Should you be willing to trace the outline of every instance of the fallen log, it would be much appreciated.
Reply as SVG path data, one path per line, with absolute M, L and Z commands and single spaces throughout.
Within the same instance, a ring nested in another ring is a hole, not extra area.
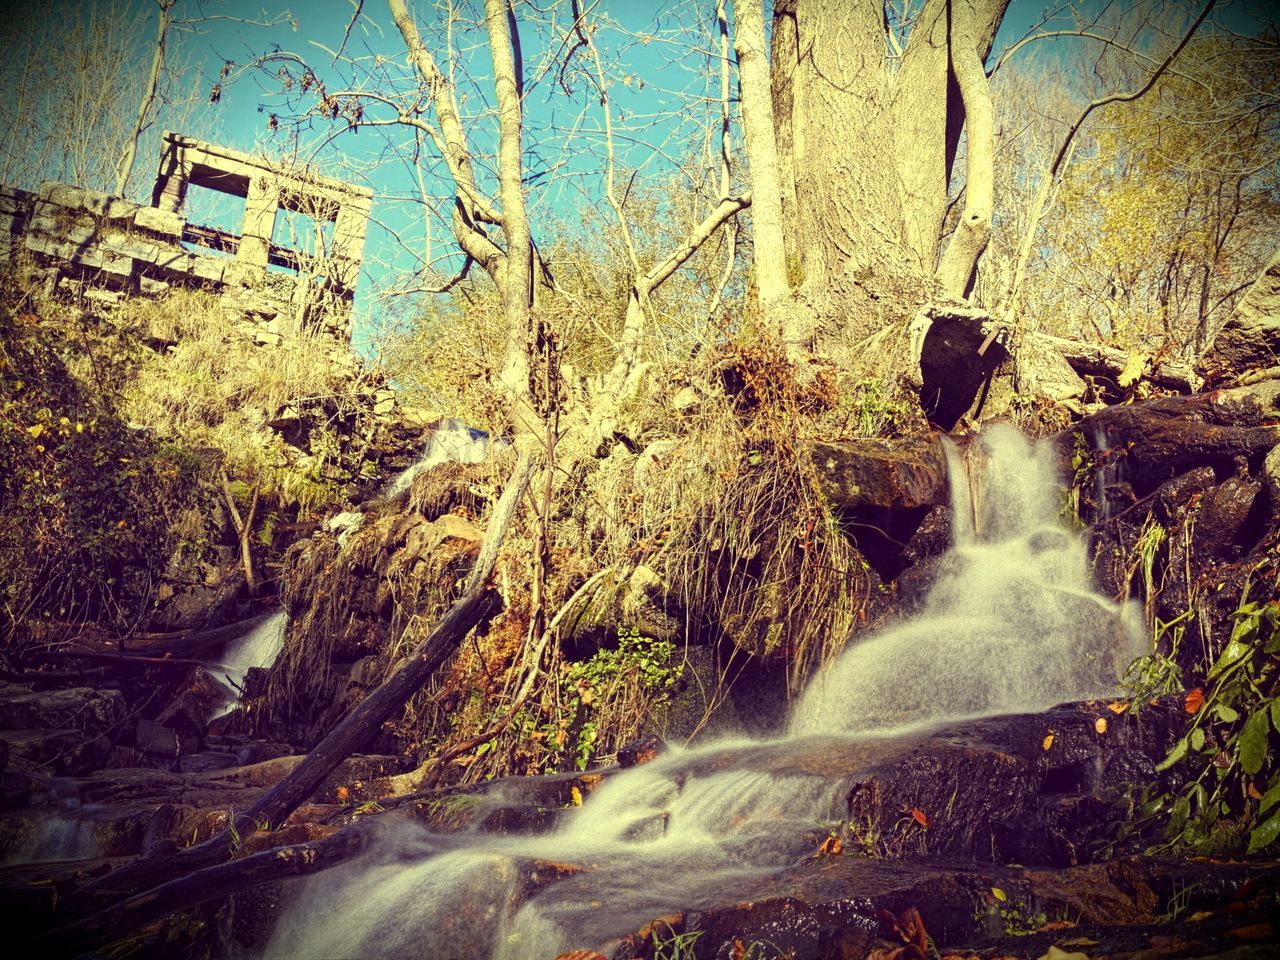
M 367 847 L 369 831 L 359 823 L 326 838 L 272 849 L 217 865 L 205 867 L 126 899 L 67 926 L 34 937 L 29 944 L 55 956 L 84 942 L 106 943 L 169 914 L 223 898 L 265 883 L 320 872 L 354 857 Z
M 1063 338 L 1039 332 L 1030 334 L 1040 346 L 1058 353 L 1078 374 L 1118 379 L 1129 363 L 1131 354 L 1123 350 L 1102 345 Z M 1172 361 L 1160 361 L 1153 363 L 1148 359 L 1143 366 L 1141 377 L 1159 386 L 1188 393 L 1198 389 L 1202 381 L 1189 364 Z
M 231 812 L 227 826 L 214 837 L 194 847 L 141 858 L 85 886 L 80 893 L 95 898 L 107 895 L 126 898 L 88 918 L 47 935 L 59 942 L 73 942 L 83 949 L 100 943 L 110 915 L 118 907 L 198 871 L 219 865 L 234 853 L 233 837 L 282 823 L 346 757 L 358 750 L 380 730 L 383 722 L 394 714 L 434 673 L 483 616 L 487 598 L 487 585 L 498 551 L 532 474 L 533 457 L 522 451 L 491 518 L 481 548 L 462 595 L 408 658 L 401 662 L 392 675 L 339 722 L 296 768 L 243 812 Z

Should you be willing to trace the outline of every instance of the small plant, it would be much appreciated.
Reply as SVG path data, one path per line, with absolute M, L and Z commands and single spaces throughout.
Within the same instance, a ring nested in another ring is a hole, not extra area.
M 1156 768 L 1158 772 L 1191 768 L 1182 786 L 1170 792 L 1150 784 L 1142 793 L 1139 820 L 1121 828 L 1121 839 L 1146 823 L 1163 822 L 1164 839 L 1147 852 L 1177 851 L 1208 853 L 1233 849 L 1247 841 L 1247 853 L 1258 853 L 1272 846 L 1280 836 L 1280 772 L 1276 765 L 1273 741 L 1280 730 L 1280 692 L 1277 687 L 1280 646 L 1280 600 L 1248 601 L 1248 587 L 1232 617 L 1234 624 L 1230 639 L 1217 655 L 1204 678 L 1204 684 L 1186 692 L 1182 708 L 1191 718 L 1189 727 Z M 1176 676 L 1177 666 L 1147 664 L 1149 672 L 1133 703 L 1135 710 L 1153 690 L 1166 691 Z
M 1035 911 L 1029 902 L 1020 898 L 1011 900 L 1003 888 L 993 887 L 984 894 L 984 903 L 974 917 L 981 921 L 984 917 L 999 921 L 1001 931 L 1008 936 L 1024 936 L 1036 933 L 1048 923 L 1048 917 L 1044 911 Z
M 662 938 L 658 929 L 658 924 L 653 925 L 652 942 L 654 950 L 654 960 L 696 960 L 695 945 L 704 932 L 699 930 L 678 933 L 669 924 L 663 923 L 667 930 L 668 936 Z

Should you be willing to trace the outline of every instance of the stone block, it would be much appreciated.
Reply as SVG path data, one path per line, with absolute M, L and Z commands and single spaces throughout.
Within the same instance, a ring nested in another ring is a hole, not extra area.
M 147 240 L 118 231 L 112 231 L 101 241 L 102 248 L 109 253 L 149 263 L 155 263 L 160 253 L 160 248 L 155 242 Z
M 192 270 L 195 256 L 183 250 L 160 250 L 154 262 L 157 267 L 165 271 L 176 274 L 189 274 Z
M 134 215 L 134 225 L 139 229 L 177 239 L 181 238 L 185 224 L 185 218 L 179 214 L 153 207 L 140 207 Z
M 265 329 L 258 329 L 255 334 L 255 342 L 260 345 L 267 346 L 278 346 L 282 343 L 283 338 L 280 334 L 271 332 Z
M 215 257 L 197 254 L 192 257 L 191 273 L 198 278 L 212 282 L 223 282 L 227 263 Z
M 57 182 L 47 181 L 41 185 L 38 195 L 40 200 L 72 210 L 84 210 L 97 216 L 112 220 L 124 220 L 131 219 L 138 208 L 138 204 L 98 191 Z
M 171 289 L 171 284 L 166 281 L 150 277 L 144 277 L 139 278 L 139 289 L 142 294 L 154 296 L 164 293 Z

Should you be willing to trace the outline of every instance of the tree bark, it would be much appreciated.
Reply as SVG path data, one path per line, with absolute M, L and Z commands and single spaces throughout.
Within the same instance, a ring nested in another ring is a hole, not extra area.
M 521 80 L 517 75 L 506 0 L 485 0 L 486 22 L 489 37 L 499 122 L 498 170 L 502 211 L 502 228 L 506 243 L 506 255 L 499 282 L 505 321 L 504 351 L 501 378 L 519 422 L 521 409 L 529 405 L 530 306 L 532 299 L 532 243 L 525 202 L 522 173 L 522 123 Z
M 951 4 L 951 67 L 960 93 L 968 127 L 965 200 L 961 216 L 940 263 L 938 275 L 948 296 L 965 299 L 971 289 L 978 262 L 990 239 L 994 199 L 994 175 L 995 155 L 994 114 L 989 84 L 980 55 L 975 14 L 968 0 L 954 0 Z
M 762 314 L 768 327 L 780 334 L 789 355 L 799 355 L 811 346 L 812 331 L 803 321 L 803 314 L 789 310 L 784 314 L 788 319 L 780 322 L 777 307 L 789 294 L 786 247 L 783 237 L 782 195 L 779 178 L 777 148 L 761 2 L 757 0 L 734 0 L 735 31 L 734 46 L 738 61 L 742 125 L 752 187 L 752 221 L 754 244 L 754 262 Z

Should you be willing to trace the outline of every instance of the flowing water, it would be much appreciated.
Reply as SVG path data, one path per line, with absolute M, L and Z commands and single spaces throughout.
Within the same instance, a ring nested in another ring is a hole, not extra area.
M 774 740 L 725 742 L 671 752 L 652 763 L 613 775 L 547 835 L 520 837 L 474 832 L 443 836 L 409 821 L 385 822 L 371 852 L 362 859 L 300 884 L 266 951 L 270 958 L 333 956 L 474 958 L 478 960 L 549 958 L 570 949 L 601 948 L 665 913 L 753 899 L 768 894 L 770 878 L 812 853 L 826 826 L 841 817 L 849 783 L 878 758 L 895 754 L 920 730 L 975 716 L 1035 710 L 1112 691 L 1120 668 L 1139 652 L 1139 633 L 1128 614 L 1091 590 L 1084 547 L 1058 520 L 1061 490 L 1052 454 L 1008 427 L 996 426 L 971 445 L 966 464 L 953 449 L 951 486 L 955 523 L 954 546 L 942 559 L 924 609 L 908 621 L 855 641 L 801 696 L 786 734 Z M 484 802 L 501 805 L 503 785 Z
M 230 710 L 239 696 L 249 669 L 257 667 L 268 667 L 273 663 L 283 644 L 288 622 L 286 613 L 281 609 L 239 637 L 232 640 L 216 662 L 209 664 L 211 672 L 224 686 L 226 693 L 224 701 L 215 708 L 215 715 L 222 715 Z
M 407 490 L 416 476 L 423 471 L 439 464 L 451 461 L 473 464 L 483 462 L 489 455 L 491 443 L 488 433 L 469 427 L 460 420 L 449 418 L 441 420 L 432 433 L 430 438 L 417 461 L 389 480 L 381 496 L 391 499 Z

